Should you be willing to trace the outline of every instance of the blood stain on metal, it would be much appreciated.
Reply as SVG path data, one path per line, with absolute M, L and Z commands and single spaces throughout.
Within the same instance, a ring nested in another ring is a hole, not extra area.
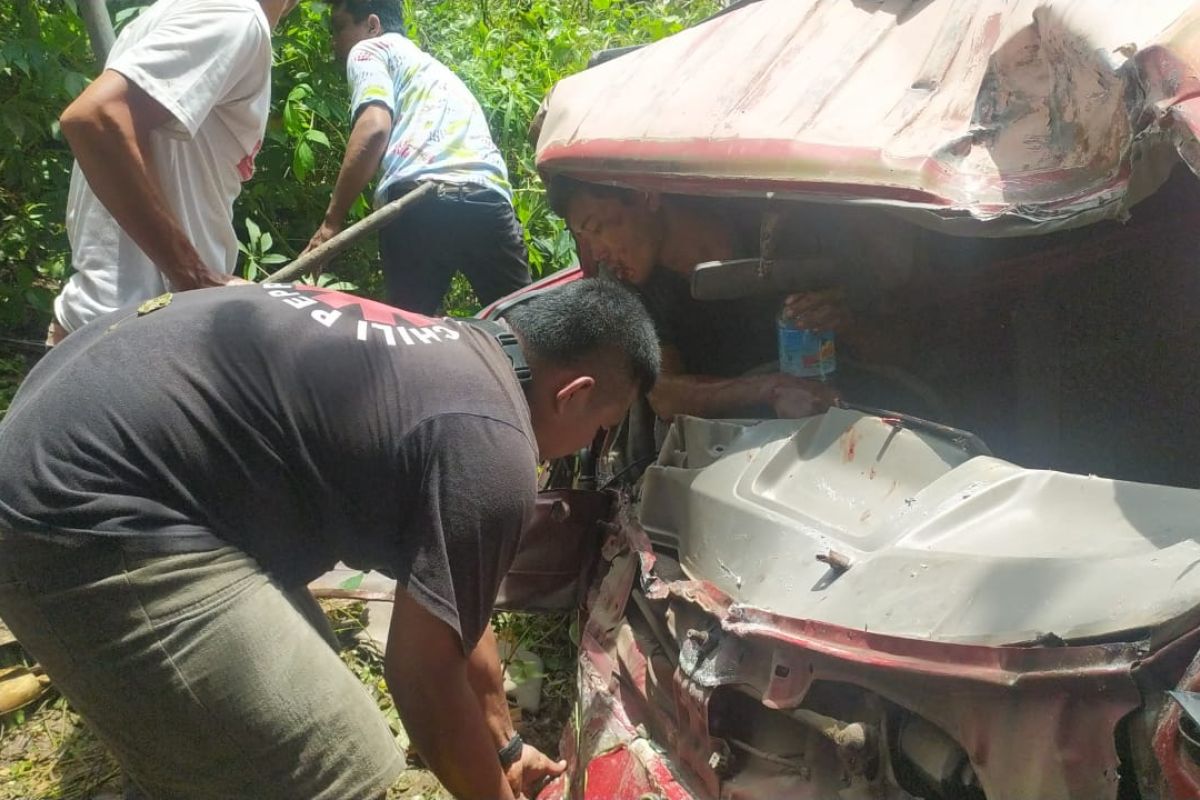
M 846 462 L 854 461 L 856 449 L 860 437 L 860 433 L 855 428 L 851 427 L 841 436 L 841 444 L 843 459 Z

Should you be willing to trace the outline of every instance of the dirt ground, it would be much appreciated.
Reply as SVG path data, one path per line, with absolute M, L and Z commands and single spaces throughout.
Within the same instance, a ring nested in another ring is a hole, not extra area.
M 122 784 L 120 768 L 79 717 L 51 687 L 42 697 L 25 708 L 0 716 L 0 800 L 120 800 Z M 536 715 L 522 714 L 516 724 L 524 738 L 552 756 L 558 756 L 558 737 L 571 711 L 574 683 L 567 668 L 568 656 L 564 649 L 566 622 L 532 617 L 497 622 L 497 629 L 515 631 L 554 668 L 545 670 L 542 705 Z M 322 601 L 342 644 L 342 657 L 376 699 L 402 747 L 408 742 L 382 680 L 382 657 L 377 648 L 358 637 L 362 618 L 361 604 Z M 389 791 L 388 800 L 449 800 L 450 796 L 430 772 L 415 765 L 415 756 L 410 755 L 410 766 Z M 18 645 L 0 622 L 0 668 L 29 662 Z M 539 641 L 529 641 L 527 637 L 541 633 Z

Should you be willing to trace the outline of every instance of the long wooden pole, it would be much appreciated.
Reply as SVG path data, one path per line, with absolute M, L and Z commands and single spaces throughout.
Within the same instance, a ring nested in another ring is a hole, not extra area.
M 78 7 L 86 27 L 94 54 L 96 58 L 98 71 L 103 69 L 115 40 L 115 32 L 108 11 L 105 0 L 80 0 Z
M 321 265 L 363 237 L 385 225 L 435 191 L 436 185 L 432 183 L 424 183 L 416 189 L 378 209 L 363 219 L 331 238 L 315 249 L 299 257 L 265 278 L 262 283 L 287 282 Z

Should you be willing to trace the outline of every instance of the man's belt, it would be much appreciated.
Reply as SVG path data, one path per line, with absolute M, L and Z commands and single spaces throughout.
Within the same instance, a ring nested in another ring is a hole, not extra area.
M 496 191 L 490 187 L 481 184 L 449 182 L 432 178 L 418 181 L 407 181 L 394 184 L 388 187 L 387 196 L 390 201 L 398 199 L 427 183 L 434 184 L 437 188 L 437 192 L 442 195 L 456 193 L 460 194 L 479 191 Z

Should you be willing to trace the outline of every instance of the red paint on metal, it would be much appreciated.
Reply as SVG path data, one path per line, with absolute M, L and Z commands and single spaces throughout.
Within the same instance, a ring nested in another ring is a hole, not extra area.
M 571 764 L 576 799 L 636 797 L 648 790 L 668 798 L 756 796 L 754 783 L 738 784 L 738 775 L 722 781 L 706 761 L 722 731 L 709 729 L 708 702 L 716 685 L 748 685 L 760 693 L 767 708 L 792 708 L 801 704 L 814 681 L 853 687 L 879 696 L 924 717 L 953 737 L 965 749 L 988 796 L 1115 799 L 1118 764 L 1114 735 L 1120 721 L 1143 703 L 1133 672 L 1144 685 L 1172 685 L 1200 644 L 1200 631 L 1192 631 L 1164 645 L 1147 648 L 1146 642 L 1055 647 L 991 647 L 907 639 L 781 616 L 737 604 L 710 583 L 696 581 L 663 582 L 651 572 L 656 560 L 646 533 L 626 516 L 620 529 L 602 548 L 608 565 L 591 593 L 580 661 L 582 719 L 564 734 L 562 752 Z M 636 585 L 677 625 L 712 624 L 704 640 L 731 665 L 760 665 L 748 673 L 708 674 L 705 685 L 682 670 L 658 675 L 625 613 L 629 592 Z M 1163 713 L 1152 744 L 1175 797 L 1200 796 L 1200 774 L 1179 747 L 1177 708 Z M 1180 687 L 1200 688 L 1200 666 L 1194 664 Z M 541 797 L 553 800 L 566 797 L 566 781 L 558 781 Z
M 586 797 L 623 798 L 639 797 L 652 791 L 652 787 L 644 771 L 633 755 L 626 748 L 622 747 L 614 751 L 591 760 L 587 769 Z
M 1145 652 L 1133 644 L 1042 648 L 952 644 L 880 635 L 809 620 L 792 619 L 736 604 L 712 584 L 699 581 L 661 582 L 644 573 L 640 581 L 652 599 L 668 601 L 678 622 L 682 602 L 697 607 L 727 635 L 716 645 L 761 654 L 744 662 L 760 662 L 764 653 L 771 659 L 768 682 L 756 684 L 767 707 L 788 708 L 801 704 L 812 681 L 823 681 L 859 687 L 924 716 L 954 737 L 968 754 L 988 795 L 1087 798 L 1116 798 L 1118 757 L 1115 748 L 1115 726 L 1142 702 L 1130 669 Z M 695 772 L 707 796 L 715 797 L 726 788 L 698 757 L 709 740 L 707 701 L 711 688 L 697 692 L 686 675 L 677 674 L 677 741 L 667 743 L 669 755 Z M 630 543 L 646 540 L 635 524 L 625 526 Z M 753 680 L 751 675 L 728 676 L 730 682 Z M 970 697 L 970 702 L 947 702 L 948 697 Z
M 1005 235 L 1023 235 L 1031 219 L 1047 230 L 1102 218 L 1121 219 L 1129 207 L 1134 141 L 1179 152 L 1198 172 L 1196 142 L 1200 127 L 1188 104 L 1200 96 L 1199 12 L 1179 0 L 1144 8 L 1112 2 L 1081 5 L 1064 0 L 1024 0 L 932 4 L 911 15 L 870 4 L 787 0 L 764 0 L 564 80 L 554 88 L 541 125 L 537 157 L 540 171 L 638 188 L 724 196 L 765 194 L 823 201 L 870 198 L 886 205 L 909 205 L 960 228 L 972 218 Z M 1180 137 L 1158 135 L 1175 120 L 1182 121 Z
M 1083 192 L 1065 196 L 1061 187 L 1079 184 L 1082 177 L 1093 174 L 1093 168 L 1031 170 L 1026 173 L 1008 173 L 1002 179 L 962 173 L 933 158 L 899 158 L 875 148 L 859 148 L 771 139 L 659 141 L 641 140 L 582 140 L 566 145 L 546 145 L 538 155 L 539 169 L 603 183 L 620 183 L 634 188 L 655 189 L 697 194 L 743 192 L 849 199 L 869 198 L 955 209 L 971 198 L 1001 193 L 1015 185 L 1048 210 L 1076 204 L 1125 185 L 1130 175 L 1128 164 L 1123 164 L 1102 182 L 1091 181 Z M 781 161 L 816 162 L 824 166 L 822 179 L 748 177 L 723 173 L 720 166 L 736 158 L 743 164 L 773 164 Z M 878 177 L 902 166 L 943 190 L 939 192 L 882 180 Z M 981 213 L 1001 213 L 1008 207 L 1003 203 L 971 203 Z M 1038 198 L 1039 187 L 1050 197 Z
M 1184 750 L 1180 728 L 1182 709 L 1175 701 L 1169 700 L 1163 710 L 1156 726 L 1152 744 L 1155 756 L 1161 768 L 1163 781 L 1170 797 L 1177 798 L 1200 798 L 1200 767 Z M 1183 691 L 1200 691 L 1200 656 L 1196 657 L 1176 688 Z
M 511 299 L 536 291 L 562 286 L 585 277 L 580 268 L 576 266 L 561 270 L 543 278 L 522 289 L 521 289 L 495 301 L 481 310 L 476 316 L 485 319 L 491 319 L 498 304 L 507 302 Z
M 930 677 L 955 677 L 998 686 L 1028 686 L 1041 683 L 1095 681 L 1128 679 L 1129 669 L 1141 652 L 1134 643 L 1050 648 L 1038 647 L 1002 647 L 949 643 L 884 635 L 825 623 L 782 616 L 763 609 L 739 605 L 710 582 L 688 581 L 663 585 L 663 593 L 697 605 L 722 621 L 722 627 L 741 637 L 761 638 L 797 647 L 843 661 Z

